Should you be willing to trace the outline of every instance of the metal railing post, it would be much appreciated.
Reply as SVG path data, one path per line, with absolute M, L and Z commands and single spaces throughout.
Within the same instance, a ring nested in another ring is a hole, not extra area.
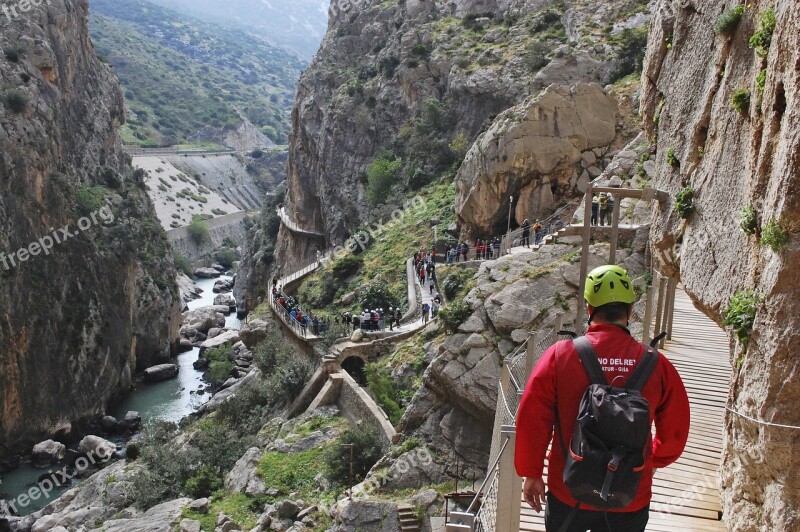
M 668 340 L 672 339 L 673 326 L 675 307 L 675 301 L 677 285 L 677 280 L 671 277 L 669 287 L 669 292 L 670 310 L 667 322 L 667 332 L 668 334 L 666 338 Z
M 667 338 L 671 338 L 671 316 L 673 311 L 676 283 L 674 279 L 670 277 L 667 280 L 667 284 L 665 292 L 664 309 L 664 313 L 662 318 L 661 331 L 663 332 L 667 332 Z M 665 339 L 662 339 L 658 346 L 663 348 Z
M 609 257 L 609 264 L 616 264 L 616 256 L 618 244 L 619 232 L 620 202 L 621 198 L 617 195 L 612 194 L 612 196 L 614 203 L 612 214 L 612 223 L 610 248 Z
M 503 440 L 508 440 L 508 444 L 500 458 L 497 497 L 495 532 L 519 530 L 521 507 L 521 498 L 522 480 L 516 473 L 514 462 L 516 435 L 516 430 L 514 426 L 505 425 L 500 429 Z
M 667 278 L 658 274 L 658 294 L 656 310 L 655 327 L 653 333 L 654 337 L 664 331 L 658 330 L 661 326 L 664 307 L 664 302 L 667 283 Z
M 653 298 L 655 297 L 655 287 L 651 282 L 651 285 L 647 287 L 645 295 L 645 305 L 643 321 L 643 331 L 642 342 L 648 345 L 651 339 L 650 330 L 652 319 Z
M 536 349 L 537 339 L 536 335 L 531 335 L 528 339 L 526 349 L 525 372 L 525 382 L 520 384 L 522 387 L 526 386 L 528 380 L 533 371 L 535 355 L 536 355 Z
M 581 329 L 581 325 L 584 320 L 585 309 L 582 303 L 585 280 L 588 273 L 588 259 L 591 236 L 591 213 L 593 192 L 591 183 L 584 197 L 583 239 L 581 255 L 581 267 L 578 282 L 576 318 L 575 325 L 576 331 Z

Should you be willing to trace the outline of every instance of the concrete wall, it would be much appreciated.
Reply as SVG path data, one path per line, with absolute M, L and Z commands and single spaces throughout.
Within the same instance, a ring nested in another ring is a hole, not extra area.
M 337 404 L 341 411 L 351 423 L 356 424 L 360 422 L 364 425 L 375 429 L 385 444 L 390 446 L 396 433 L 394 428 L 385 413 L 376 405 L 372 399 L 353 379 L 350 375 L 343 371 L 338 374 L 342 376 L 342 384 Z
M 211 242 L 199 247 L 190 237 L 187 227 L 178 228 L 167 231 L 167 236 L 176 252 L 188 259 L 193 264 L 203 259 L 207 254 L 221 246 L 224 239 L 230 237 L 240 244 L 245 244 L 246 230 L 243 221 L 246 216 L 243 211 L 207 220 Z

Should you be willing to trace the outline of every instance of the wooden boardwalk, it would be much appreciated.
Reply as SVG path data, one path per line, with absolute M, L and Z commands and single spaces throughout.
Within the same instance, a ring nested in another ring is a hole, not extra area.
M 720 520 L 721 510 L 718 488 L 718 477 L 723 438 L 724 412 L 729 386 L 731 371 L 728 354 L 728 338 L 725 332 L 693 306 L 683 289 L 676 290 L 673 336 L 661 351 L 677 368 L 687 389 L 691 404 L 691 424 L 689 440 L 685 451 L 677 463 L 656 472 L 648 531 L 671 532 L 676 530 L 701 531 L 719 531 L 727 529 Z M 523 501 L 520 525 L 520 531 L 544 531 L 543 514 L 538 514 Z

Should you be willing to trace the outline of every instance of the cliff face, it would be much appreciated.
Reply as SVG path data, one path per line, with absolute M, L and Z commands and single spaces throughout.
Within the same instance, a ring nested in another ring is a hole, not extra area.
M 106 403 L 131 387 L 134 371 L 168 359 L 180 317 L 171 256 L 166 238 L 154 216 L 142 182 L 134 177 L 116 142 L 115 131 L 124 119 L 122 95 L 110 69 L 99 61 L 87 34 L 87 0 L 49 0 L 22 12 L 20 5 L 6 3 L 0 16 L 0 80 L 0 253 L 0 371 L 0 454 L 26 446 L 34 439 L 56 432 L 69 433 L 73 422 L 104 411 Z
M 607 83 L 620 68 L 619 41 L 614 40 L 623 28 L 640 26 L 646 18 L 647 2 L 628 0 L 611 7 L 593 2 L 565 2 L 552 0 L 487 2 L 410 0 L 403 2 L 356 2 L 341 10 L 338 3 L 332 7 L 328 31 L 318 54 L 301 78 L 296 99 L 288 169 L 287 212 L 301 228 L 325 234 L 328 243 L 340 241 L 368 218 L 370 209 L 365 196 L 365 169 L 385 149 L 403 160 L 403 168 L 396 180 L 402 190 L 411 190 L 438 176 L 461 156 L 458 145 L 466 143 L 465 150 L 499 113 L 554 83 L 592 82 Z M 282 231 L 277 250 L 278 264 L 301 263 L 313 257 L 320 239 Z
M 752 290 L 761 297 L 747 348 L 731 333 L 731 361 L 733 374 L 729 408 L 761 421 L 800 426 L 800 414 L 796 407 L 800 398 L 797 317 L 800 313 L 800 278 L 796 270 L 800 259 L 800 194 L 797 189 L 800 172 L 800 31 L 800 5 L 795 2 L 749 2 L 739 25 L 727 36 L 714 33 L 714 22 L 732 2 L 713 1 L 661 2 L 650 33 L 643 83 L 643 111 L 649 137 L 658 139 L 654 185 L 673 194 L 690 186 L 694 191 L 694 212 L 685 221 L 671 208 L 655 219 L 651 235 L 660 269 L 680 279 L 696 303 L 720 324 L 731 297 L 744 290 Z M 796 530 L 800 525 L 800 482 L 798 478 L 797 431 L 758 423 L 728 412 L 721 487 L 730 530 Z M 763 58 L 747 44 L 752 34 L 765 28 L 760 18 L 772 5 L 776 23 L 769 48 L 762 48 Z M 739 225 L 740 216 L 751 222 L 746 233 Z M 733 100 L 741 102 L 749 95 L 749 105 L 734 105 Z

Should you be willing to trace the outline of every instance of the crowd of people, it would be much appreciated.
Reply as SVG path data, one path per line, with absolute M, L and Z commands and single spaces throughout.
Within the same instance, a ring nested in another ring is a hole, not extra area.
M 307 336 L 309 329 L 313 335 L 319 336 L 324 334 L 331 328 L 331 320 L 323 316 L 316 315 L 312 312 L 305 314 L 296 299 L 292 296 L 286 294 L 282 291 L 282 287 L 277 284 L 277 277 L 273 279 L 272 297 L 278 306 L 283 309 L 288 317 L 298 324 L 300 330 L 303 336 Z
M 530 247 L 530 240 L 531 234 L 533 231 L 534 239 L 534 246 L 538 246 L 542 239 L 544 227 L 537 221 L 532 225 L 527 217 L 521 226 L 522 232 L 521 238 L 518 244 L 526 247 Z M 515 240 L 515 245 L 517 244 Z
M 476 240 L 474 248 L 475 253 L 474 260 L 489 260 L 499 258 L 500 254 L 501 242 L 499 236 L 492 239 L 480 239 Z M 447 243 L 445 251 L 446 262 L 449 264 L 472 259 L 469 254 L 471 249 L 467 241 L 458 243 L 454 247 Z
M 614 200 L 612 196 L 602 191 L 599 195 L 594 195 L 592 199 L 591 210 L 591 225 L 594 226 L 598 225 L 602 226 L 607 225 L 611 225 L 614 206 Z
M 390 306 L 387 311 L 383 308 L 367 309 L 360 313 L 344 312 L 341 317 L 343 324 L 351 325 L 353 332 L 360 328 L 362 331 L 384 331 L 387 327 L 391 331 L 400 327 L 400 321 L 402 317 L 402 312 L 399 306 L 397 307 Z
M 436 317 L 441 307 L 442 302 L 442 298 L 438 291 L 438 283 L 435 260 L 436 256 L 436 251 L 433 247 L 429 253 L 422 250 L 418 251 L 413 258 L 415 271 L 418 275 L 418 279 L 423 295 L 426 288 L 429 290 L 429 296 L 432 296 L 430 304 L 424 301 L 421 308 L 423 323 L 427 324 L 429 320 Z M 448 247 L 447 254 L 451 251 Z M 466 242 L 462 245 L 466 246 Z

